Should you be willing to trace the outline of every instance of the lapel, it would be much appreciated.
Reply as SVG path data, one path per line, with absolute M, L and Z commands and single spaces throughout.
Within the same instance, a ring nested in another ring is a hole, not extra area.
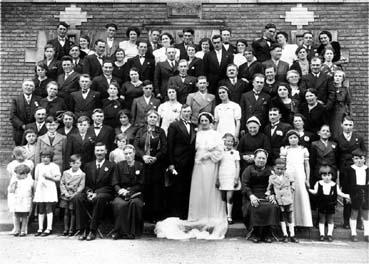
M 224 49 L 222 51 L 222 55 L 221 62 L 219 66 L 220 68 L 225 67 L 227 66 L 223 64 L 226 64 L 228 56 L 229 56 L 228 52 Z
M 323 82 L 324 82 L 325 78 L 325 76 L 322 76 L 325 74 L 322 72 L 320 72 L 318 79 L 316 81 L 315 86 L 316 88 L 320 87 Z
M 193 98 L 194 98 L 194 100 L 202 107 L 200 108 L 204 107 L 210 103 L 211 101 L 209 94 L 206 94 L 205 98 L 204 99 L 200 92 L 196 92 Z
M 96 183 L 97 183 L 103 180 L 105 176 L 105 173 L 109 171 L 111 169 L 107 166 L 106 162 L 107 164 L 106 160 L 105 160 L 100 169 L 100 171 L 98 175 L 96 175 Z M 96 167 L 96 162 L 95 165 Z
M 138 101 L 139 105 L 142 105 L 140 106 L 144 109 L 147 109 L 145 108 L 149 105 L 147 104 L 146 103 L 146 102 L 144 98 L 144 96 L 141 96 Z M 152 97 L 150 100 L 151 102 Z
M 317 145 L 318 148 L 323 156 L 325 156 L 332 150 L 331 143 L 332 142 L 328 142 L 326 147 L 325 144 L 320 140 L 318 140 Z
M 190 127 L 190 144 L 191 144 L 195 141 L 196 133 L 195 129 L 193 124 L 191 122 Z
M 55 137 L 53 143 L 54 146 L 59 143 L 59 142 L 63 140 L 63 136 L 61 134 L 57 133 L 56 132 Z
M 48 136 L 46 133 L 45 135 L 43 135 L 39 137 L 41 141 L 42 141 L 49 146 L 52 146 Z M 37 125 L 36 126 L 37 128 Z
M 185 137 L 189 137 L 190 136 L 188 132 L 187 133 L 187 129 L 182 120 L 179 120 L 178 123 L 178 127 L 179 129 Z M 191 124 L 190 126 L 190 135 L 191 133 Z

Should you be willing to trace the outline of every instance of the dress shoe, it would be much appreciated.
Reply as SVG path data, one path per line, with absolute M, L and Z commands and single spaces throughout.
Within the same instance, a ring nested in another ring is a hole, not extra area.
M 20 234 L 19 232 L 15 232 L 13 235 L 14 236 L 16 237 L 21 235 Z
M 265 237 L 264 242 L 267 243 L 272 243 L 273 242 L 271 237 Z
M 42 234 L 42 230 L 38 230 L 35 235 L 36 236 L 40 236 Z
M 319 241 L 324 241 L 325 239 L 325 237 L 321 235 L 319 239 Z
M 84 231 L 79 235 L 78 240 L 82 240 L 81 241 L 86 239 L 87 237 L 87 233 L 88 232 Z
M 25 237 L 26 235 L 26 233 L 25 232 L 21 232 L 19 236 L 21 237 Z
M 232 225 L 233 223 L 233 221 L 231 217 L 227 217 L 227 221 L 229 225 Z
M 72 237 L 73 235 L 74 237 L 75 231 L 71 230 L 70 231 L 69 229 L 68 236 Z
M 111 236 L 111 237 L 113 240 L 117 240 L 121 237 L 120 236 L 118 233 L 113 233 Z
M 52 230 L 48 229 L 47 229 L 40 235 L 43 237 L 49 236 L 52 232 Z
M 91 241 L 96 239 L 96 233 L 91 231 L 88 235 L 86 239 L 87 241 Z
M 358 242 L 358 240 L 357 236 L 353 235 L 351 238 L 352 242 Z
M 63 236 L 67 236 L 68 234 L 68 230 L 64 230 L 63 232 Z
M 299 241 L 293 236 L 294 237 L 290 237 L 290 241 L 294 243 L 299 243 Z
M 255 236 L 251 238 L 251 241 L 255 243 L 259 243 L 261 240 L 261 238 L 256 236 Z
M 327 237 L 328 242 L 333 242 L 333 237 L 329 235 Z
M 281 242 L 287 243 L 288 242 L 289 242 L 288 236 L 284 236 L 281 240 Z

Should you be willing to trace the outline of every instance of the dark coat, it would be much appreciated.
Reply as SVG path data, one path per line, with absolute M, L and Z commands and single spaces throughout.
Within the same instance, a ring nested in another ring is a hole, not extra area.
M 269 138 L 271 147 L 271 151 L 268 161 L 272 162 L 277 158 L 279 158 L 280 148 L 285 145 L 286 145 L 286 135 L 289 130 L 292 129 L 291 125 L 286 123 L 280 122 L 279 121 L 273 135 L 271 133 L 271 124 L 266 125 L 265 129 L 264 130 L 264 134 Z
M 225 86 L 230 90 L 229 99 L 234 102 L 238 104 L 240 104 L 242 94 L 246 92 L 250 91 L 250 87 L 246 82 L 241 79 L 238 79 L 237 77 L 237 81 L 234 86 L 229 79 L 230 78 L 228 78 L 220 81 L 218 86 Z
M 204 75 L 204 71 L 203 60 L 199 58 L 196 57 L 189 63 L 188 68 L 188 75 L 196 77 Z
M 274 62 L 270 59 L 270 60 L 265 61 L 262 63 L 264 70 L 269 67 L 274 67 L 277 69 L 276 74 L 276 80 L 282 82 L 286 82 L 286 77 L 287 73 L 289 70 L 289 64 L 286 62 L 281 60 L 278 62 L 278 66 L 276 66 Z
M 40 81 L 37 77 L 33 79 L 33 81 L 35 85 L 35 89 L 33 93 L 33 95 L 39 96 L 39 97 L 43 98 L 47 96 L 47 92 L 46 87 L 49 82 L 53 80 L 49 78 L 48 78 L 42 81 Z
M 258 61 L 255 61 L 250 65 L 249 66 L 247 62 L 239 66 L 238 77 L 247 79 L 249 82 L 250 88 L 252 83 L 253 77 L 256 73 L 263 73 L 263 68 L 262 63 Z
M 62 57 L 68 55 L 69 55 L 69 50 L 70 52 L 71 47 L 74 43 L 66 38 L 66 40 L 64 46 L 61 46 L 58 40 L 58 38 L 55 38 L 50 40 L 46 43 L 54 45 L 55 51 L 55 57 L 57 60 L 61 60 Z
M 131 111 L 132 119 L 132 124 L 139 127 L 140 126 L 144 125 L 146 121 L 146 115 L 149 110 L 157 110 L 160 104 L 160 100 L 152 96 L 148 104 L 147 105 L 143 95 L 142 97 L 136 98 L 134 99 L 132 105 Z
M 168 87 L 177 87 L 177 99 L 179 103 L 183 104 L 187 101 L 186 100 L 188 94 L 196 92 L 197 90 L 196 84 L 197 80 L 195 77 L 187 75 L 184 80 L 183 82 L 182 79 L 179 75 L 177 75 L 169 78 L 168 83 Z
M 330 44 L 330 45 L 333 50 L 334 56 L 332 61 L 335 62 L 340 60 L 341 56 L 341 48 L 339 42 L 335 41 L 331 41 Z M 317 53 L 322 57 L 323 57 L 325 49 L 325 46 L 321 44 L 317 49 Z
M 155 93 L 156 95 L 161 94 L 161 98 L 166 98 L 169 78 L 178 74 L 178 64 L 176 61 L 174 69 L 170 66 L 168 61 L 167 60 L 162 62 L 158 62 L 155 68 L 154 81 L 154 87 Z
M 49 63 L 49 64 L 47 67 L 47 77 L 51 79 L 52 80 L 57 81 L 57 77 L 61 74 L 63 73 L 63 71 L 62 66 L 60 61 L 55 58 Z M 43 61 L 47 66 L 47 60 L 45 59 Z
M 341 171 L 353 164 L 352 157 L 352 151 L 356 149 L 360 149 L 366 153 L 367 151 L 367 145 L 366 145 L 363 137 L 354 131 L 349 141 L 347 141 L 343 134 L 343 132 L 341 132 L 337 138 L 334 140 L 338 143 L 339 163 L 339 167 Z
M 84 170 L 83 170 L 86 174 L 85 187 L 85 191 L 92 191 L 97 194 L 102 193 L 112 194 L 113 189 L 111 184 L 115 170 L 115 164 L 107 160 L 103 164 L 98 174 L 97 175 L 96 160 L 94 160 L 84 165 Z
M 148 80 L 154 81 L 155 64 L 155 60 L 154 57 L 146 56 L 143 64 L 140 63 L 139 55 L 135 56 L 135 57 L 128 59 L 127 63 L 128 71 L 132 68 L 137 68 L 139 72 L 139 76 L 141 81 Z
M 259 62 L 263 62 L 268 60 L 271 59 L 270 50 L 270 46 L 265 38 L 259 38 L 261 39 L 257 39 L 252 42 L 252 47 L 254 51 L 254 54 L 257 59 Z M 272 43 L 273 45 L 274 41 L 269 41 L 271 45 Z
M 83 66 L 83 70 L 82 68 L 83 73 L 86 73 L 90 75 L 91 79 L 102 74 L 103 74 L 102 67 L 102 66 L 97 58 L 97 55 L 95 54 L 90 54 L 92 55 L 87 55 L 84 59 Z
M 77 118 L 83 115 L 90 117 L 91 117 L 92 113 L 93 110 L 101 106 L 100 93 L 92 90 L 90 90 L 85 100 L 82 95 L 82 91 L 73 92 L 71 95 L 72 99 L 72 103 L 73 107 L 72 108 Z
M 100 93 L 100 98 L 101 100 L 109 97 L 109 95 L 107 91 L 109 87 L 109 85 L 108 81 L 105 76 L 104 74 L 97 76 L 94 78 L 93 78 L 90 89 L 96 91 Z M 121 83 L 121 80 L 113 76 L 112 77 L 111 82 L 115 80 L 118 84 Z M 119 91 L 119 86 L 118 89 Z
M 67 106 L 65 103 L 64 99 L 60 97 L 56 97 L 53 101 L 50 101 L 46 98 L 41 99 L 40 102 L 40 106 L 44 107 L 46 110 L 48 117 L 49 115 L 52 116 L 57 117 L 60 113 L 65 111 L 67 110 Z
M 330 165 L 335 171 L 337 168 L 338 148 L 337 143 L 330 141 L 327 142 L 327 146 L 320 140 L 318 140 L 311 143 L 310 156 L 309 158 L 311 171 L 312 173 L 311 177 L 312 179 L 311 184 L 315 184 L 316 181 L 320 180 L 319 171 L 320 168 L 323 164 Z M 335 181 L 336 172 L 334 172 L 334 179 Z
M 267 122 L 268 118 L 268 113 L 270 102 L 270 96 L 262 91 L 259 95 L 258 99 L 257 101 L 255 97 L 253 91 L 251 91 L 244 93 L 241 97 L 240 104 L 242 111 L 241 130 L 245 130 L 246 121 L 252 116 L 256 116 L 260 121 L 263 127 Z
M 82 158 L 82 163 L 85 164 L 93 160 L 94 154 L 94 143 L 95 143 L 92 137 L 88 136 L 87 133 L 83 141 L 82 138 L 79 132 L 77 130 L 77 132 L 73 134 L 69 134 L 67 137 L 66 152 L 66 167 L 69 167 L 70 157 L 71 155 L 76 154 L 80 154 Z
M 315 107 L 309 111 L 307 104 L 308 103 L 303 103 L 300 112 L 306 119 L 305 124 L 304 126 L 306 130 L 311 132 L 315 135 L 320 129 L 323 124 L 328 124 L 328 114 L 324 106 L 318 103 L 316 107 Z
M 137 132 L 139 128 L 139 127 L 131 125 L 124 133 L 127 137 L 127 144 L 133 144 L 134 142 L 135 137 Z M 115 135 L 117 135 L 123 133 L 120 126 L 119 126 L 115 128 Z
M 126 161 L 121 161 L 121 162 L 117 163 L 113 177 L 112 181 L 112 185 L 117 193 L 121 188 L 125 188 L 129 191 L 131 195 L 135 193 L 143 191 L 144 177 L 144 166 L 142 162 L 135 161 L 133 167 L 135 168 L 131 171 Z
M 87 137 L 91 137 L 95 143 L 100 142 L 101 142 L 105 143 L 108 153 L 112 150 L 114 139 L 114 131 L 110 126 L 104 125 L 102 127 L 98 135 L 96 135 L 93 124 L 88 129 L 86 135 Z

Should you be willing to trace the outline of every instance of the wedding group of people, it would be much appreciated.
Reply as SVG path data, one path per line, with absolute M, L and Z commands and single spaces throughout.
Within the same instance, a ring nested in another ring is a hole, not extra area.
M 278 30 L 274 24 L 267 24 L 260 39 L 254 40 L 250 47 L 245 39 L 238 39 L 235 46 L 231 43 L 231 29 L 222 29 L 218 35 L 202 39 L 197 46 L 193 41 L 194 29 L 183 28 L 183 42 L 176 44 L 172 35 L 157 29 L 151 30 L 148 40 L 138 38 L 141 33 L 138 27 L 128 27 L 125 42 L 114 38 L 119 26 L 113 23 L 106 24 L 106 34 L 94 42 L 94 50 L 90 50 L 90 37 L 81 34 L 78 44 L 70 42 L 67 34 L 69 26 L 61 21 L 57 27 L 58 37 L 49 41 L 44 50 L 45 59 L 35 65 L 35 78 L 24 80 L 21 94 L 13 100 L 10 117 L 15 145 L 13 153 L 14 159 L 8 166 L 10 181 L 8 192 L 9 209 L 14 215 L 14 236 L 26 236 L 29 214 L 38 214 L 38 229 L 35 236 L 49 236 L 53 229 L 53 215 L 57 208 L 64 209 L 64 236 L 74 236 L 78 230 L 79 240 L 94 240 L 99 232 L 99 226 L 112 208 L 114 221 L 111 237 L 132 239 L 142 235 L 144 221 L 155 223 L 156 236 L 174 239 L 223 239 L 234 219 L 242 219 L 254 242 L 273 242 L 273 227 L 280 225 L 284 242 L 297 242 L 294 226 L 313 227 L 313 217 L 319 228 L 321 240 L 333 241 L 334 215 L 338 195 L 344 198 L 344 226 L 351 229 L 352 240 L 357 241 L 357 222 L 362 223 L 366 242 L 369 235 L 368 204 L 369 172 L 365 163 L 367 150 L 363 138 L 354 131 L 349 88 L 345 86 L 345 74 L 341 66 L 340 46 L 326 30 L 319 34 L 320 45 L 314 45 L 312 32 L 304 32 L 302 46 L 288 44 L 288 33 Z

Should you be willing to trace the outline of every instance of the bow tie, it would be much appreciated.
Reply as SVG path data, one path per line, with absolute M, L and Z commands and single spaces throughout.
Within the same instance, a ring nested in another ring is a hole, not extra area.
M 103 127 L 101 126 L 94 126 L 94 129 L 101 129 Z
M 186 78 L 188 76 L 186 75 L 178 75 L 182 78 Z
M 259 96 L 260 94 L 260 92 L 254 92 L 254 95 Z
M 139 55 L 140 60 L 141 58 L 145 58 L 145 55 L 141 55 L 143 56 Z

